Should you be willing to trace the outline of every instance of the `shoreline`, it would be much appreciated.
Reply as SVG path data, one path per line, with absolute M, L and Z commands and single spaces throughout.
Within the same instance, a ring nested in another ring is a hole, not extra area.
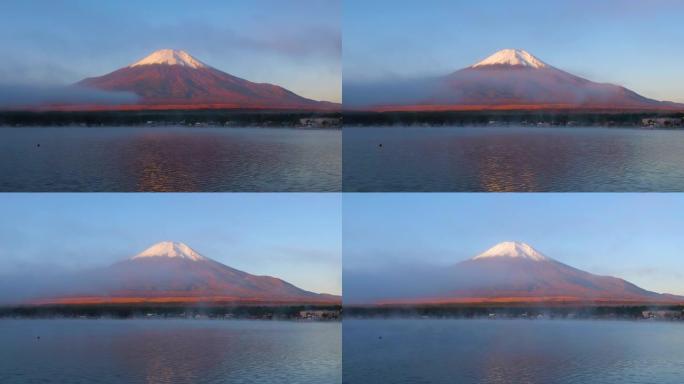
M 564 127 L 638 127 L 651 129 L 656 128 L 684 128 L 684 112 L 674 111 L 609 111 L 605 112 L 579 111 L 563 111 L 541 110 L 537 111 L 518 110 L 514 111 L 453 111 L 381 112 L 344 112 L 344 127 L 382 126 L 424 126 L 429 127 L 452 126 L 505 126 Z
M 473 129 L 502 128 L 513 130 L 520 129 L 526 129 L 544 131 L 549 131 L 565 129 L 582 130 L 603 129 L 624 130 L 647 131 L 684 131 L 684 126 L 668 127 L 648 127 L 637 125 L 531 125 L 517 124 L 514 123 L 510 124 L 452 124 L 448 125 L 412 124 L 378 125 L 343 125 L 344 129 L 405 129 L 418 129 L 422 128 L 429 129 Z
M 251 304 L 220 305 L 208 303 L 168 304 L 113 304 L 94 304 L 72 305 L 67 304 L 39 305 L 9 305 L 0 307 L 0 319 L 56 319 L 60 318 L 69 319 L 140 319 L 237 320 L 288 320 L 311 321 L 333 321 L 341 318 L 342 306 L 335 304 L 321 303 L 280 305 L 274 304 Z
M 386 319 L 390 318 L 437 319 L 441 318 L 450 319 L 512 319 L 531 320 L 540 319 L 579 320 L 611 320 L 662 321 L 684 322 L 684 304 L 663 304 L 622 305 L 617 303 L 613 305 L 565 305 L 547 306 L 526 304 L 506 306 L 487 305 L 419 306 L 394 306 L 390 307 L 368 306 L 350 306 L 344 307 L 344 318 Z
M 252 318 L 190 318 L 170 317 L 166 318 L 156 317 L 149 318 L 145 317 L 115 318 L 117 317 L 0 317 L 0 321 L 30 321 L 53 320 L 82 321 L 91 321 L 100 320 L 119 321 L 123 322 L 128 321 L 171 321 L 188 322 L 201 321 L 224 322 L 279 322 L 302 323 L 342 323 L 342 318 L 332 319 L 311 319 L 277 318 L 270 319 Z
M 306 128 L 334 128 L 342 126 L 342 116 L 340 112 L 331 111 L 259 111 L 243 110 L 239 111 L 231 110 L 144 110 L 140 111 L 47 111 L 43 112 L 31 111 L 0 111 L 0 127 L 53 126 L 61 127 L 68 126 L 96 127 L 101 126 L 138 126 L 142 127 L 169 126 L 202 127 L 283 127 Z
M 105 129 L 109 129 L 114 128 L 123 130 L 128 129 L 138 129 L 142 128 L 163 130 L 171 128 L 176 129 L 198 130 L 201 129 L 227 130 L 252 129 L 273 129 L 310 131 L 341 131 L 343 126 L 315 126 L 293 125 L 263 125 L 259 124 L 251 125 L 233 125 L 229 126 L 217 125 L 185 125 L 173 124 L 165 125 L 161 124 L 149 125 L 100 125 L 102 124 L 92 125 L 71 124 L 69 125 L 0 125 L 0 130 L 5 129 L 39 129 L 48 128 L 52 129 L 73 128 L 80 128 L 96 130 L 100 128 Z

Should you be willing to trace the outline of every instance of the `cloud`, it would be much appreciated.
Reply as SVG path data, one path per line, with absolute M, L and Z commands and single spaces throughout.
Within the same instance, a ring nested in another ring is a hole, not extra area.
M 354 81 L 345 81 L 343 88 L 343 102 L 346 107 L 355 107 L 377 105 L 397 105 L 414 104 L 423 102 L 430 97 L 439 86 L 437 78 L 430 77 L 421 79 L 417 78 L 411 79 L 395 78 L 372 81 L 368 82 Z
M 45 86 L 23 85 L 0 85 L 0 107 L 10 108 L 62 104 L 121 104 L 134 103 L 138 101 L 138 96 L 130 92 L 111 92 L 76 86 Z
M 286 246 L 278 246 L 273 249 L 277 258 L 287 257 L 289 260 L 298 261 L 309 263 L 332 263 L 337 264 L 342 260 L 339 252 L 322 249 L 317 249 L 304 247 Z
M 0 81 L 6 82 L 19 74 L 25 80 L 34 79 L 43 80 L 46 72 L 60 77 L 60 81 L 76 81 L 88 76 L 98 75 L 135 61 L 155 50 L 164 48 L 183 49 L 212 65 L 243 64 L 248 68 L 244 61 L 253 64 L 259 60 L 283 60 L 309 65 L 313 64 L 323 67 L 340 66 L 342 46 L 341 31 L 339 25 L 309 20 L 304 23 L 266 22 L 262 24 L 256 23 L 242 29 L 232 25 L 209 23 L 201 18 L 186 17 L 176 21 L 161 23 L 142 19 L 138 16 L 116 17 L 107 14 L 89 18 L 80 23 L 71 25 L 60 23 L 18 33 L 5 49 L 7 58 L 0 62 Z
M 196 23 L 188 30 L 173 26 L 166 26 L 159 28 L 152 28 L 152 32 L 165 36 L 169 42 L 175 42 L 208 51 L 250 51 L 268 53 L 299 59 L 299 58 L 316 56 L 338 60 L 341 56 L 341 31 L 324 26 L 311 26 L 303 29 L 277 28 L 275 33 L 261 34 L 244 34 L 227 27 L 218 27 Z M 149 40 L 149 44 L 157 44 L 159 38 Z

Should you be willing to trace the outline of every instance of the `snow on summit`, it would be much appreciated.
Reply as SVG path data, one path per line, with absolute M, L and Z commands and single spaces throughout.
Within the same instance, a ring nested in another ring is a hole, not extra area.
M 476 260 L 499 257 L 522 258 L 537 261 L 541 261 L 548 260 L 548 258 L 526 243 L 518 242 L 508 241 L 497 244 L 484 252 L 474 257 L 472 260 Z
M 501 65 L 520 66 L 534 68 L 545 68 L 549 66 L 526 51 L 518 49 L 504 49 L 495 53 L 483 60 L 471 66 L 471 68 L 475 68 L 494 65 Z
M 141 60 L 128 66 L 131 67 L 157 64 L 168 65 L 177 65 L 189 67 L 197 69 L 206 67 L 208 66 L 196 59 L 183 50 L 163 49 L 154 52 Z
M 131 259 L 136 259 L 152 257 L 164 257 L 188 259 L 194 261 L 206 260 L 207 259 L 185 244 L 178 242 L 164 241 L 153 245 Z

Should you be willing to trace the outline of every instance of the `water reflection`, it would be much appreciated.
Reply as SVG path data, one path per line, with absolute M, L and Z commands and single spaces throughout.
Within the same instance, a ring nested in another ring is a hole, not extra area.
M 378 128 L 345 128 L 343 187 L 344 191 L 534 191 L 684 191 L 684 168 L 677 165 L 684 162 L 684 132 L 604 128 L 533 128 L 513 127 L 491 128 L 476 127 L 430 128 Z
M 341 132 L 337 130 L 300 130 L 281 128 L 191 128 L 181 127 L 129 128 L 112 127 L 82 128 L 5 128 L 0 131 L 0 191 L 177 191 L 182 192 L 205 191 L 339 191 L 341 187 Z
M 116 339 L 108 346 L 109 352 L 123 367 L 127 367 L 137 376 L 144 379 L 144 382 L 152 384 L 161 383 L 178 383 L 195 382 L 206 372 L 211 372 L 219 369 L 223 360 L 229 358 L 230 352 L 229 347 L 233 345 L 232 334 L 228 332 L 221 332 L 217 329 L 189 328 L 181 332 L 172 330 L 146 330 L 142 332 L 128 333 Z M 204 348 L 195 348 L 201 344 Z
M 489 384 L 514 383 L 543 384 L 547 383 L 568 384 L 602 383 L 607 384 L 666 383 L 671 384 L 680 383 L 684 368 L 684 330 L 679 324 L 613 321 L 514 320 L 420 320 L 403 319 L 357 320 L 344 319 L 344 382 L 350 384 L 371 382 Z
M 253 321 L 169 320 L 0 320 L 0 383 L 44 382 L 69 383 L 146 383 L 155 384 L 178 383 L 294 383 L 312 384 L 341 382 L 341 323 L 312 323 Z M 38 342 L 36 335 L 42 336 Z

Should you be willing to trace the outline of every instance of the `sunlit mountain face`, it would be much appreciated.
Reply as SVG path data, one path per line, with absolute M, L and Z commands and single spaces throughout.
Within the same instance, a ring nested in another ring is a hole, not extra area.
M 602 303 L 684 303 L 684 297 L 652 292 L 619 278 L 608 276 L 600 276 L 574 268 L 543 254 L 529 245 L 521 242 L 502 242 L 472 258 L 458 263 L 450 267 L 415 269 L 411 276 L 404 273 L 393 276 L 348 276 L 345 285 L 345 302 L 352 304 L 427 304 L 490 303 L 579 303 L 583 304 Z
M 169 49 L 163 49 L 153 52 L 148 56 L 128 66 L 102 76 L 87 78 L 77 83 L 76 87 L 89 88 L 103 91 L 132 93 L 140 97 L 137 103 L 117 106 L 116 109 L 184 109 L 217 108 L 240 109 L 282 109 L 323 110 L 338 109 L 338 104 L 308 99 L 279 86 L 266 83 L 255 83 L 229 74 L 200 61 L 184 51 Z M 101 108 L 108 107 L 102 104 Z
M 441 77 L 386 83 L 345 85 L 344 98 L 345 107 L 386 111 L 477 110 L 534 110 L 538 109 L 621 110 L 653 110 L 684 109 L 684 105 L 650 99 L 619 85 L 594 82 L 571 74 L 548 64 L 526 51 L 518 49 L 504 49 L 470 66 Z
M 51 292 L 31 301 L 35 304 L 87 304 L 110 303 L 173 303 L 218 302 L 285 304 L 333 304 L 341 302 L 340 296 L 316 293 L 304 290 L 276 277 L 255 275 L 232 268 L 202 255 L 183 243 L 165 241 L 153 245 L 139 254 L 104 268 L 82 272 L 70 277 L 69 281 L 56 284 Z

